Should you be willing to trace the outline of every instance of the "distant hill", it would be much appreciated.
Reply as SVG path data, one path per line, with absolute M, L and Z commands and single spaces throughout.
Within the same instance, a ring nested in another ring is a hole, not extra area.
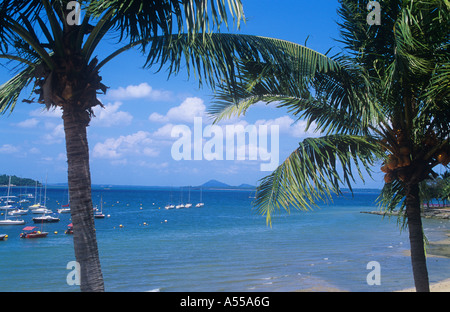
M 231 187 L 231 186 L 222 182 L 213 179 L 201 185 L 203 187 L 214 187 L 227 188 Z
M 11 185 L 18 186 L 35 186 L 36 184 L 36 181 L 32 179 L 26 178 L 22 178 L 15 176 L 11 176 Z M 3 186 L 7 186 L 9 181 L 9 176 L 8 176 L 4 174 L 2 175 L 0 175 L 0 185 Z M 41 183 L 38 181 L 37 181 L 37 185 L 41 187 Z
M 254 188 L 256 187 L 248 184 L 242 184 L 238 186 L 232 186 L 214 179 L 213 179 L 201 185 L 200 186 L 204 188 Z

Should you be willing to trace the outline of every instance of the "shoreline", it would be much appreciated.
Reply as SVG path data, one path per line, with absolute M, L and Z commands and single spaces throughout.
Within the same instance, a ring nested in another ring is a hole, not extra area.
M 450 278 L 449 278 L 442 281 L 435 283 L 431 283 L 430 286 L 430 292 L 450 292 Z M 415 287 L 410 288 L 396 291 L 393 292 L 415 292 Z
M 450 207 L 446 206 L 444 207 L 436 207 L 430 206 L 432 207 L 423 206 L 422 209 L 421 216 L 424 218 L 428 218 L 441 219 L 450 220 Z M 361 211 L 361 213 L 371 214 L 378 215 L 390 217 L 394 216 L 401 217 L 403 216 L 403 212 L 397 211 L 399 210 L 395 210 L 390 212 L 384 211 Z

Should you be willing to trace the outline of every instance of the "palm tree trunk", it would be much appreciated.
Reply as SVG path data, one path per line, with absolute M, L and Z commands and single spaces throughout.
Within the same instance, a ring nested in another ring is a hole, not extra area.
M 408 222 L 409 234 L 411 253 L 411 258 L 414 280 L 417 293 L 418 292 L 430 292 L 426 260 L 423 230 L 422 225 L 420 204 L 419 191 L 419 185 L 416 183 L 408 186 L 406 198 L 406 211 Z
M 70 199 L 71 214 L 74 233 L 73 238 L 76 261 L 80 264 L 80 287 L 81 291 L 104 291 L 104 286 L 99 257 L 95 229 L 91 191 L 91 183 L 89 163 L 89 152 L 86 129 L 88 124 L 89 117 L 87 112 L 78 113 L 76 114 L 72 111 L 73 107 L 63 110 L 63 115 L 66 144 L 68 167 L 68 179 Z

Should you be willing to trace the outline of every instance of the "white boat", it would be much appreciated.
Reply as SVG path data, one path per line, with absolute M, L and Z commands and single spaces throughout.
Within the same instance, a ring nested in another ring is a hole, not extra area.
M 34 204 L 29 206 L 28 208 L 31 210 L 33 210 L 41 208 L 47 208 L 45 207 L 40 204 L 41 197 L 40 195 L 39 202 L 39 203 L 36 202 L 37 198 L 37 180 L 35 183 L 35 193 L 34 200 L 35 198 Z
M 200 190 L 200 202 L 195 205 L 195 207 L 200 207 L 204 206 L 204 203 L 202 201 L 202 187 Z
M 14 216 L 15 215 L 23 215 L 27 214 L 29 210 L 27 209 L 22 209 L 21 208 L 13 210 L 9 212 L 8 211 L 8 215 Z
M 32 212 L 34 214 L 43 214 L 52 213 L 52 210 L 46 208 L 45 206 L 41 206 L 42 208 L 33 209 Z
M 8 216 L 7 210 L 9 209 L 5 209 L 5 214 L 4 212 L 5 218 L 4 220 L 0 220 L 0 225 L 21 225 L 26 223 L 24 222 L 26 221 L 17 219 L 15 220 L 7 219 L 7 214 Z M 8 192 L 8 197 L 9 195 L 10 184 L 11 182 L 11 177 L 9 177 Z
M 57 212 L 61 214 L 62 213 L 69 213 L 71 212 L 70 208 L 59 208 L 61 209 L 57 209 Z
M 100 210 L 99 212 L 97 208 L 96 212 L 94 214 L 94 218 L 105 218 L 105 216 L 102 212 L 103 200 L 102 202 L 102 197 L 101 195 L 100 207 L 101 205 Z
M 192 204 L 190 202 L 190 188 L 189 186 L 188 199 L 188 203 L 184 205 L 184 208 L 191 208 L 192 206 Z
M 3 210 L 13 210 L 18 208 L 16 206 L 8 205 L 4 205 L 6 206 L 1 206 L 0 209 Z
M 174 209 L 175 207 L 175 205 L 167 205 L 166 204 L 165 209 L 169 210 L 170 209 Z
M 15 219 L 17 220 L 6 219 L 5 217 L 5 220 L 0 220 L 0 225 L 21 225 L 25 224 L 25 221 L 23 220 Z M 6 217 L 6 214 L 5 215 Z
M 45 191 L 44 198 L 44 203 L 43 208 L 34 209 L 33 212 L 34 214 L 38 214 L 39 213 L 44 214 L 40 217 L 36 217 L 32 220 L 36 223 L 50 223 L 59 222 L 60 220 L 59 218 L 46 215 L 48 213 L 52 213 L 52 211 L 46 208 L 45 209 L 46 201 L 46 196 L 47 182 L 47 178 L 46 181 Z
M 177 209 L 181 209 L 185 207 L 184 204 L 179 204 L 181 205 L 176 205 L 175 208 Z

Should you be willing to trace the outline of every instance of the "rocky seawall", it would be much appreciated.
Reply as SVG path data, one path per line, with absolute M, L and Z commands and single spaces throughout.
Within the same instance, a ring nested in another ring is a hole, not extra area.
M 421 214 L 423 218 L 447 219 L 450 219 L 450 207 L 444 207 L 440 208 L 434 207 L 428 207 L 424 206 L 422 209 L 422 213 Z M 361 213 L 365 213 L 386 216 L 388 217 L 393 216 L 398 216 L 404 213 L 402 210 L 402 212 L 395 210 L 391 212 L 379 211 L 361 211 Z

